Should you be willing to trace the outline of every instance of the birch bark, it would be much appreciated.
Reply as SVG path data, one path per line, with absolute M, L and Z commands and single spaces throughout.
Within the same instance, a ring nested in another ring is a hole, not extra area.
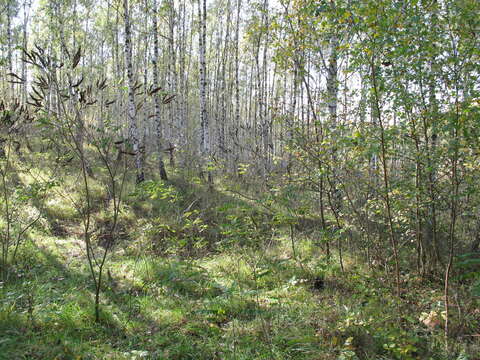
M 162 180 L 167 180 L 168 178 L 165 167 L 163 159 L 162 136 L 162 127 L 161 118 L 160 99 L 158 93 L 154 94 L 155 113 L 154 117 L 155 121 L 156 135 L 156 143 L 158 155 L 158 166 L 159 174 Z M 159 87 L 158 61 L 159 55 L 158 27 L 157 16 L 157 0 L 153 0 L 153 14 L 152 18 L 153 26 L 154 48 L 152 63 L 153 63 L 153 85 L 155 89 Z
M 128 108 L 127 115 L 129 128 L 128 135 L 129 141 L 133 151 L 136 171 L 136 179 L 137 183 L 143 182 L 145 178 L 144 174 L 143 157 L 141 153 L 139 136 L 136 118 L 135 91 L 135 83 L 134 79 L 132 57 L 131 30 L 128 0 L 123 0 L 124 10 L 125 40 L 125 64 L 127 69 L 128 87 Z

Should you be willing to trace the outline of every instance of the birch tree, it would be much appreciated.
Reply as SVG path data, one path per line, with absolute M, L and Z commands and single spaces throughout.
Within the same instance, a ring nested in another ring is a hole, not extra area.
M 136 182 L 139 183 L 143 182 L 145 178 L 144 171 L 143 156 L 141 152 L 140 141 L 136 117 L 137 111 L 135 101 L 135 79 L 133 70 L 132 53 L 132 39 L 130 19 L 129 6 L 128 0 L 124 0 L 123 3 L 124 10 L 125 50 L 125 63 L 127 72 L 128 86 L 128 109 L 127 114 L 129 130 L 128 131 L 128 140 L 132 148 L 132 152 L 134 157 L 136 172 Z
M 156 143 L 158 155 L 158 168 L 159 174 L 162 180 L 166 180 L 168 179 L 163 159 L 162 134 L 161 111 L 161 101 L 157 89 L 159 89 L 159 71 L 158 67 L 159 49 L 157 13 L 158 10 L 157 5 L 157 0 L 153 0 L 152 16 L 154 44 L 152 63 L 153 63 L 153 84 L 154 98 L 155 114 L 154 114 L 156 134 Z
M 207 79 L 206 52 L 207 12 L 206 0 L 199 0 L 198 3 L 199 29 L 199 68 L 200 108 L 201 136 L 201 152 L 204 162 L 210 157 L 210 139 L 209 122 L 207 110 Z M 210 171 L 208 171 L 209 183 L 212 180 Z

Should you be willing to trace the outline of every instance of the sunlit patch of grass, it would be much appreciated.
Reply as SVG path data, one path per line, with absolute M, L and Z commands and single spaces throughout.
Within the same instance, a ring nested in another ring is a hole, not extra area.
M 152 320 L 156 322 L 160 326 L 164 327 L 169 326 L 181 325 L 186 321 L 185 316 L 181 309 L 155 309 L 152 307 L 148 307 L 144 310 L 147 310 Z
M 219 254 L 215 256 L 201 259 L 198 263 L 198 265 L 208 270 L 216 279 L 219 283 L 225 286 L 232 286 L 233 283 L 242 284 L 249 284 L 252 279 L 252 269 L 243 256 L 237 254 L 233 253 L 227 253 Z
M 76 209 L 72 206 L 72 202 L 68 199 L 61 197 L 52 197 L 45 201 L 45 210 L 49 218 L 56 220 L 72 220 L 78 217 L 78 213 Z
M 93 201 L 100 201 L 106 198 L 107 196 L 107 187 L 99 181 L 97 180 L 90 179 L 89 184 L 89 195 Z
M 34 168 L 29 169 L 29 171 L 21 171 L 17 173 L 18 175 L 19 180 L 25 185 L 30 185 L 35 183 L 39 181 L 47 181 L 51 178 L 51 174 L 50 173 L 47 169 L 43 169 L 36 167 Z
M 187 297 L 214 296 L 221 291 L 221 290 L 202 268 L 190 263 L 181 261 L 154 261 L 144 262 L 139 268 L 138 276 L 142 279 L 144 284 L 147 286 L 157 285 L 166 287 L 170 291 Z

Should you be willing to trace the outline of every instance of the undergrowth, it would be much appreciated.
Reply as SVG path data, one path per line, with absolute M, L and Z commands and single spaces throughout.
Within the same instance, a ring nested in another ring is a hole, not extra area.
M 400 299 L 396 296 L 385 273 L 369 270 L 347 253 L 344 257 L 345 272 L 341 271 L 336 256 L 327 259 L 322 248 L 300 231 L 296 232 L 294 254 L 289 226 L 284 226 L 254 203 L 228 193 L 174 179 L 171 183 L 149 182 L 128 192 L 120 219 L 121 232 L 110 259 L 102 302 L 100 323 L 94 323 L 93 290 L 85 261 L 85 251 L 76 231 L 78 220 L 67 202 L 51 197 L 45 204 L 45 214 L 18 255 L 10 277 L 0 285 L 0 359 L 318 359 L 478 359 L 480 348 L 478 338 L 480 314 L 478 298 L 470 296 L 468 286 L 459 281 L 454 289 L 456 302 L 452 316 L 452 333 L 455 339 L 449 355 L 445 354 L 442 324 L 442 284 L 435 280 L 429 282 L 412 274 L 403 274 L 402 280 L 405 290 Z M 95 195 L 98 204 L 95 220 L 100 224 L 109 222 L 101 205 L 104 194 L 99 190 Z

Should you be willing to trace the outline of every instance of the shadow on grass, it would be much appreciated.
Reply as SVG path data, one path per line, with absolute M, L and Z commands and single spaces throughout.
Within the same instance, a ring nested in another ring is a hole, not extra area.
M 136 279 L 122 278 L 121 273 L 113 271 L 113 279 L 109 279 L 105 273 L 105 288 L 102 292 L 101 323 L 94 324 L 93 285 L 86 267 L 71 259 L 64 263 L 52 246 L 33 246 L 22 256 L 23 266 L 16 280 L 4 286 L 0 326 L 7 340 L 0 342 L 0 358 L 13 359 L 71 359 L 81 358 L 102 359 L 108 356 L 114 359 L 134 358 L 124 354 L 133 351 L 146 351 L 151 359 L 205 359 L 226 358 L 218 348 L 225 340 L 226 328 L 234 321 L 253 321 L 268 310 L 261 308 L 251 295 L 243 297 L 215 282 L 208 270 L 193 266 L 191 262 L 182 260 L 156 261 L 149 274 L 144 274 L 140 283 Z M 203 186 L 176 181 L 171 183 L 181 195 L 181 199 L 165 214 L 183 214 L 187 211 L 197 210 L 209 227 L 208 240 L 212 245 L 222 239 L 218 230 L 219 224 L 227 222 L 230 209 L 224 206 L 230 204 L 233 209 L 245 208 L 257 217 L 268 217 L 249 202 Z M 158 201 L 151 201 L 154 210 L 146 215 L 141 207 L 133 206 L 135 220 L 161 211 L 163 205 Z M 269 346 L 267 340 L 259 340 L 247 332 L 241 341 L 252 348 Z
M 90 276 L 64 266 L 56 256 L 43 247 L 33 246 L 25 256 L 30 256 L 17 271 L 17 276 L 4 286 L 2 293 L 2 305 L 0 323 L 1 333 L 6 334 L 5 341 L 0 342 L 0 359 L 24 359 L 69 359 L 92 348 L 93 343 L 101 343 L 98 347 L 104 351 L 113 351 L 118 347 L 127 348 L 120 339 L 126 339 L 129 334 L 108 307 L 102 307 L 101 322 L 97 325 L 94 321 L 92 288 Z M 106 291 L 103 295 L 106 300 L 109 295 Z
M 140 219 L 149 224 L 147 235 L 142 233 L 147 245 L 158 255 L 166 256 L 172 253 L 184 259 L 197 259 L 231 249 L 237 246 L 259 247 L 272 240 L 274 229 L 273 216 L 261 202 L 230 192 L 203 184 L 199 184 L 177 177 L 173 177 L 167 182 L 155 181 L 147 182 L 137 188 L 130 200 L 132 215 L 133 219 Z
M 101 323 L 94 323 L 93 288 L 89 274 L 73 266 L 67 267 L 48 247 L 32 246 L 24 256 L 16 278 L 4 286 L 3 302 L 0 318 L 0 330 L 5 336 L 0 343 L 0 359 L 77 359 L 79 354 L 84 358 L 101 359 L 110 354 L 114 359 L 131 358 L 136 351 L 143 351 L 152 358 L 211 359 L 218 358 L 211 340 L 222 335 L 221 325 L 230 318 L 248 315 L 250 304 L 230 305 L 227 298 L 222 298 L 223 292 L 219 285 L 209 281 L 207 271 L 193 268 L 182 262 L 157 267 L 153 275 L 156 286 L 142 290 L 127 280 L 122 289 L 107 285 L 102 293 Z M 217 299 L 222 300 L 209 302 L 205 307 L 192 304 L 202 299 Z M 169 357 L 163 357 L 164 350 L 168 353 Z

